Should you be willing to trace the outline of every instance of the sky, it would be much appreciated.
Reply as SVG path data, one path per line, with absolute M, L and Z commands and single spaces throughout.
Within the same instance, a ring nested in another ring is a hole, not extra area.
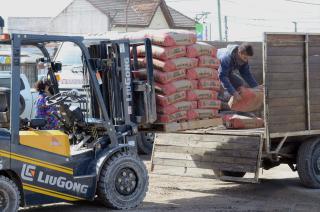
M 256 41 L 263 41 L 263 32 L 294 32 L 294 22 L 297 22 L 297 28 L 298 32 L 316 32 L 320 33 L 320 0 L 221 0 L 222 32 L 222 39 L 226 38 L 224 17 L 227 16 L 227 23 L 228 29 L 227 36 L 229 41 L 239 40 Z M 0 15 L 6 18 L 10 16 L 21 17 L 53 17 L 59 14 L 72 0 L 6 0 L 0 0 Z M 205 21 L 208 26 L 208 39 L 210 36 L 210 24 L 211 26 L 211 40 L 219 40 L 218 13 L 217 0 L 166 0 L 167 4 L 172 7 L 190 17 L 193 18 L 198 14 L 204 12 L 210 13 Z

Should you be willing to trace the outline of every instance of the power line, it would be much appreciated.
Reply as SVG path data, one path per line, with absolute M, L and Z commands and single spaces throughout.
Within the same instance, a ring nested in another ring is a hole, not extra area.
M 316 5 L 320 6 L 320 4 L 318 3 L 308 2 L 293 0 L 283 0 L 286 1 L 296 3 L 304 4 L 309 5 Z

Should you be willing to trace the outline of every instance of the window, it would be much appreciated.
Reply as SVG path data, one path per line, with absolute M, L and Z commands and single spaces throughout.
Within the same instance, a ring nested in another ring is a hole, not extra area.
M 12 88 L 11 87 L 11 78 L 0 78 L 0 87 Z M 25 88 L 24 81 L 23 83 L 22 79 L 20 79 L 20 90 L 24 90 Z

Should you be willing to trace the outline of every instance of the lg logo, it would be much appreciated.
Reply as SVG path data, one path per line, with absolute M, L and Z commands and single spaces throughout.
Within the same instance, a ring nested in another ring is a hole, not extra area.
M 33 182 L 33 179 L 35 175 L 36 166 L 32 165 L 23 164 L 23 165 L 21 173 L 21 178 L 24 180 L 28 181 Z

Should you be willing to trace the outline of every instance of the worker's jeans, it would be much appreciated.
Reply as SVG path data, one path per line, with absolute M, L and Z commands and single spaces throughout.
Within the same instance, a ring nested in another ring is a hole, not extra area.
M 238 91 L 239 88 L 244 85 L 244 81 L 243 83 L 242 77 L 241 79 L 236 73 L 230 73 L 229 78 L 230 82 L 234 88 Z

